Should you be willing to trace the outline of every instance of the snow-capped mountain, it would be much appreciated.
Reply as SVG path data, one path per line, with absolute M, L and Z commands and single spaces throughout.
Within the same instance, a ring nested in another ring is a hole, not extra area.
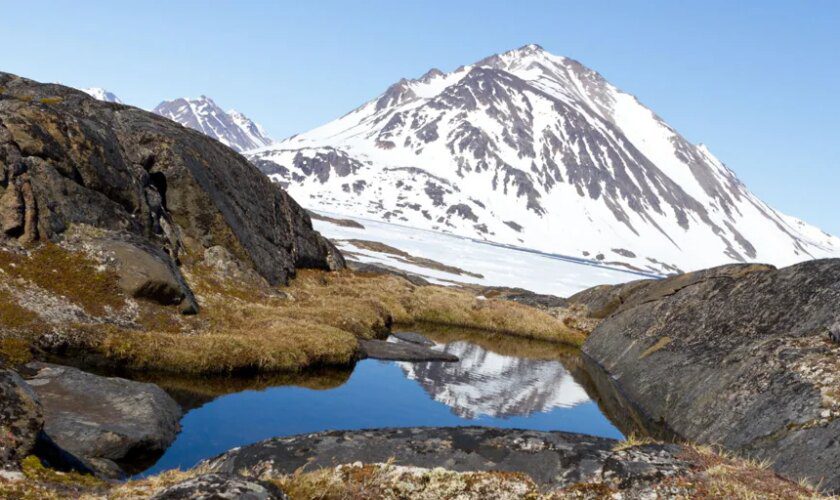
M 121 104 L 123 103 L 116 95 L 106 89 L 95 87 L 90 88 L 84 88 L 80 89 L 80 90 L 97 99 L 101 101 L 117 103 Z
M 151 111 L 155 113 L 173 120 L 185 126 L 192 128 L 218 140 L 229 147 L 239 152 L 271 145 L 272 141 L 260 126 L 236 110 L 224 111 L 210 98 L 203 95 L 196 99 L 183 98 L 162 102 Z
M 704 146 L 692 144 L 629 93 L 622 92 L 596 72 L 571 59 L 550 54 L 537 45 L 528 45 L 446 73 L 435 69 L 414 80 L 402 79 L 376 98 L 328 124 L 249 154 L 252 161 L 306 206 L 342 214 L 372 218 L 572 256 L 619 263 L 643 270 L 667 273 L 741 261 L 763 261 L 782 265 L 811 258 L 840 255 L 840 240 L 794 218 L 779 213 L 750 193 L 741 181 Z
M 451 407 L 453 412 L 461 417 L 473 419 L 481 416 L 502 417 L 525 416 L 558 408 L 568 408 L 589 401 L 587 393 L 572 377 L 560 361 L 520 358 L 494 353 L 474 344 L 458 341 L 446 345 L 442 350 L 460 357 L 459 363 L 398 363 L 408 379 L 417 381 L 432 398 Z

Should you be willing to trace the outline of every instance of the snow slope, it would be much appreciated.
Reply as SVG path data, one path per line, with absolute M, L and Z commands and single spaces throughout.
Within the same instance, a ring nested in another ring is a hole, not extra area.
M 306 207 L 374 219 L 581 258 L 621 262 L 646 272 L 671 273 L 732 262 L 759 261 L 785 265 L 812 258 L 840 256 L 840 240 L 791 217 L 779 213 L 751 194 L 735 174 L 701 145 L 693 145 L 638 100 L 607 82 L 601 75 L 571 59 L 552 55 L 536 45 L 528 45 L 445 73 L 435 69 L 414 80 L 402 79 L 376 98 L 328 124 L 273 145 L 248 152 L 249 159 Z
M 364 228 L 347 227 L 324 221 L 313 219 L 313 227 L 323 235 L 336 242 L 341 250 L 354 254 L 351 258 L 361 262 L 382 264 L 420 275 L 437 284 L 470 283 L 488 286 L 503 286 L 523 288 L 534 292 L 566 297 L 590 287 L 603 284 L 615 284 L 648 277 L 597 262 L 571 258 L 493 244 L 478 240 L 390 223 L 350 217 Z M 417 257 L 423 257 L 481 275 L 482 279 L 467 275 L 460 275 L 410 264 L 391 255 L 359 248 L 346 242 L 353 239 L 382 242 Z
M 102 101 L 122 104 L 123 103 L 116 95 L 106 89 L 95 87 L 90 88 L 84 88 L 80 90 L 97 99 Z

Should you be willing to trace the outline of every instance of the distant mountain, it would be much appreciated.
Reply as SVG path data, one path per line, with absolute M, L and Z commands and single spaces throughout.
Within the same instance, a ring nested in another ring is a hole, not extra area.
M 154 113 L 171 119 L 185 126 L 192 128 L 218 140 L 224 144 L 239 152 L 264 147 L 273 143 L 261 127 L 241 113 L 234 110 L 225 112 L 210 98 L 203 95 L 196 99 L 183 98 L 162 102 L 153 109 Z
M 732 262 L 757 261 L 785 264 L 812 258 L 840 255 L 840 240 L 794 218 L 781 214 L 753 195 L 736 176 L 704 146 L 691 143 L 631 95 L 619 90 L 596 72 L 571 59 L 550 54 L 537 45 L 528 45 L 445 73 L 434 68 L 416 80 L 401 79 L 376 98 L 331 123 L 249 154 L 251 161 L 309 208 L 378 219 L 576 257 L 616 263 L 643 270 L 668 273 Z
M 95 87 L 79 89 L 91 96 L 101 101 L 117 103 L 123 103 L 116 95 L 106 89 Z

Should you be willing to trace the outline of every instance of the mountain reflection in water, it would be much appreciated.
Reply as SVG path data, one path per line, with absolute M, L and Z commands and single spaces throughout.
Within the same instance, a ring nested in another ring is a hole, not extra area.
M 493 334 L 424 328 L 421 332 L 436 343 L 436 347 L 460 356 L 460 361 L 411 364 L 371 360 L 360 361 L 350 370 L 325 370 L 289 375 L 212 379 L 166 378 L 152 379 L 175 397 L 187 411 L 181 422 L 182 430 L 175 442 L 144 475 L 172 468 L 189 468 L 202 460 L 236 447 L 273 437 L 323 431 L 399 427 L 475 425 L 538 430 L 558 430 L 618 438 L 622 435 L 569 372 L 579 376 L 581 359 L 578 351 L 554 344 Z
M 482 416 L 502 418 L 516 416 L 526 416 L 536 412 L 547 412 L 554 408 L 568 408 L 589 401 L 586 391 L 576 382 L 560 361 L 549 359 L 529 359 L 495 353 L 476 344 L 465 341 L 457 341 L 443 345 L 440 350 L 456 355 L 461 359 L 459 363 L 398 363 L 409 379 L 417 381 L 432 398 L 449 406 L 456 415 L 470 419 Z

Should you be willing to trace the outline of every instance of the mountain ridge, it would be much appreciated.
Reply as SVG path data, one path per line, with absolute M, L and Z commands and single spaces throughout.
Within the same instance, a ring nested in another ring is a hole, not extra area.
M 400 79 L 380 95 L 332 122 L 264 148 L 246 152 L 254 163 L 311 208 L 320 208 L 343 214 L 370 217 L 487 240 L 599 260 L 615 260 L 633 268 L 657 272 L 672 272 L 725 263 L 761 260 L 781 264 L 840 254 L 840 240 L 795 218 L 780 214 L 749 192 L 735 174 L 702 145 L 694 145 L 633 96 L 619 90 L 598 73 L 572 59 L 556 56 L 533 44 L 489 57 L 447 73 L 433 68 L 418 79 Z
M 161 102 L 151 111 L 157 114 L 199 131 L 218 140 L 238 152 L 271 145 L 273 141 L 260 126 L 241 113 L 235 110 L 224 111 L 210 98 L 202 94 L 199 98 L 181 98 Z

